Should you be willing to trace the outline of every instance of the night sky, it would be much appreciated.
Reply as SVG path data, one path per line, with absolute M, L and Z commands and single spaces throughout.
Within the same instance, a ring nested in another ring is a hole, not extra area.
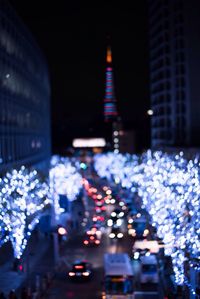
M 32 33 L 45 56 L 48 64 L 51 84 L 52 151 L 56 152 L 71 145 L 72 139 L 76 137 L 105 137 L 105 128 L 103 122 L 103 104 L 105 84 L 106 48 L 109 35 L 113 56 L 114 81 L 119 113 L 126 129 L 133 129 L 138 132 L 140 147 L 148 147 L 149 126 L 146 112 L 149 107 L 148 62 L 147 15 L 146 1 L 86 1 L 71 1 L 61 0 L 57 1 L 21 0 L 9 0 L 12 6 Z

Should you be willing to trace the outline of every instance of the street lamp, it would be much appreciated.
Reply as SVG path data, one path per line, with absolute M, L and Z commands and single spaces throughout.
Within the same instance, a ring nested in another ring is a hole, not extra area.
M 67 234 L 67 230 L 63 227 L 59 227 L 58 230 L 58 234 L 62 236 L 66 235 Z
M 152 116 L 154 113 L 152 109 L 148 109 L 150 110 L 147 110 L 147 114 L 150 116 Z

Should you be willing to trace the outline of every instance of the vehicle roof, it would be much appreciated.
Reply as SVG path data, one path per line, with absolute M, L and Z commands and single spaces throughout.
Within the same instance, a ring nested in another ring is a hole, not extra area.
M 72 265 L 86 264 L 88 264 L 90 263 L 86 260 L 77 260 L 73 262 Z
M 142 256 L 141 259 L 141 263 L 144 264 L 157 264 L 157 260 L 155 256 L 156 255 L 150 255 L 148 256 Z
M 119 253 L 113 254 L 107 253 L 105 254 L 104 255 L 104 266 L 105 274 L 106 276 L 110 276 L 117 275 L 115 276 L 122 275 L 126 275 L 131 276 L 133 275 L 133 271 L 129 256 L 125 253 Z
M 147 222 L 147 221 L 145 217 L 146 216 L 142 216 L 138 218 L 133 219 L 135 220 L 133 221 L 138 223 L 140 222 L 145 223 Z
M 144 250 L 145 249 L 149 249 L 151 253 L 158 253 L 160 247 L 157 241 L 155 240 L 145 240 L 139 241 L 140 240 L 136 241 L 135 242 L 133 246 L 133 250 L 140 249 Z

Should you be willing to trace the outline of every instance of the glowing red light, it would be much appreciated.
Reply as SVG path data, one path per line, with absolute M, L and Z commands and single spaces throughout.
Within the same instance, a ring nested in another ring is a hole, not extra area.
M 83 269 L 83 266 L 81 265 L 77 265 L 76 264 L 75 269 Z
M 19 268 L 20 269 L 18 270 L 23 271 L 23 267 L 20 263 Z

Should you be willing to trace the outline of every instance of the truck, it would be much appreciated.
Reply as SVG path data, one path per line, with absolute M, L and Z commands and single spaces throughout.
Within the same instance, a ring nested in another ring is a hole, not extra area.
M 134 297 L 133 286 L 133 278 L 134 278 L 132 265 L 131 262 L 129 255 L 126 253 L 116 253 L 112 254 L 108 253 L 104 253 L 104 278 L 103 282 L 104 288 L 102 295 L 102 299 L 112 299 L 116 298 L 121 299 L 133 299 Z
M 140 279 L 140 283 L 143 284 L 149 283 L 153 283 L 157 284 L 159 281 L 158 268 L 156 255 L 152 254 L 151 254 L 147 256 L 146 255 L 142 256 L 140 260 L 141 260 Z

